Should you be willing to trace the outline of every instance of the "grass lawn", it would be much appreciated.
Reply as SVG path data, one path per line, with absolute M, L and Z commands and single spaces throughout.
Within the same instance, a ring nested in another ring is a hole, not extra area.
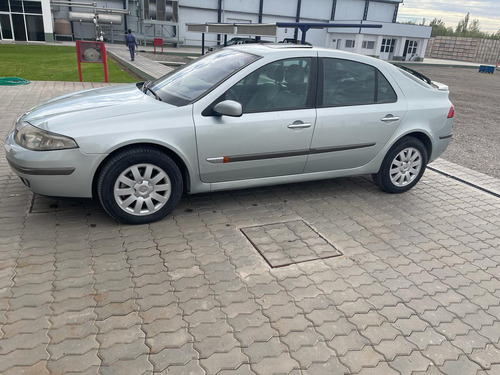
M 76 47 L 33 45 L 22 45 L 0 44 L 0 77 L 19 77 L 29 80 L 52 81 L 79 81 L 77 60 L 76 53 Z M 110 59 L 108 53 L 108 72 L 109 82 L 116 83 L 122 83 L 137 82 L 138 80 L 121 69 L 120 66 Z M 86 82 L 104 82 L 104 70 L 102 64 L 92 63 L 82 63 L 82 79 Z

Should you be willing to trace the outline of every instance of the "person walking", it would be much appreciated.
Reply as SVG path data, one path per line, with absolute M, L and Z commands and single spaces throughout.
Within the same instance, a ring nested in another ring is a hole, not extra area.
M 126 45 L 128 46 L 130 54 L 131 60 L 132 61 L 134 61 L 134 55 L 135 49 L 137 45 L 136 39 L 132 34 L 131 29 L 128 29 L 126 37 Z

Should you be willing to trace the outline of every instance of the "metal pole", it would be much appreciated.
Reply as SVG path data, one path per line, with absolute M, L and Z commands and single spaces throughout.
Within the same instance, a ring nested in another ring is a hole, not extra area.
M 306 34 L 309 28 L 307 26 L 303 26 L 299 29 L 301 29 L 302 35 L 301 40 L 301 44 L 303 44 L 303 46 L 306 42 Z
M 224 0 L 218 0 L 218 23 L 221 23 L 222 19 L 222 1 Z M 217 45 L 220 45 L 221 38 L 221 34 L 217 34 Z
M 333 0 L 332 6 L 331 17 L 330 19 L 333 20 L 335 20 L 335 16 L 336 10 L 337 0 Z
M 300 22 L 301 4 L 302 0 L 297 0 L 297 6 L 296 17 L 295 22 Z M 294 39 L 295 41 L 298 40 L 298 29 L 296 26 L 294 33 Z
M 262 23 L 263 15 L 263 4 L 264 0 L 260 0 L 259 7 L 258 23 Z M 261 39 L 261 37 L 259 36 L 257 36 L 256 39 L 259 43 Z

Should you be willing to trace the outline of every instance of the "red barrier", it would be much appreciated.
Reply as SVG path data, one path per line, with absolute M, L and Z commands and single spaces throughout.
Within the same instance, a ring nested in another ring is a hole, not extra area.
M 163 39 L 161 38 L 154 38 L 153 43 L 154 49 L 154 53 L 156 53 L 156 47 L 158 46 L 160 47 L 161 45 L 161 51 L 163 54 Z
M 106 83 L 108 83 L 108 72 L 106 50 L 104 42 L 92 41 L 76 41 L 76 49 L 78 65 L 79 79 L 82 83 L 82 78 L 81 63 L 102 63 L 104 70 L 104 78 Z

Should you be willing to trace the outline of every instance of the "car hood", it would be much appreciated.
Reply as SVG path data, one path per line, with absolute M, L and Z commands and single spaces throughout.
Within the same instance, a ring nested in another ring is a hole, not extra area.
M 145 94 L 138 88 L 136 84 L 128 84 L 87 90 L 73 93 L 55 98 L 35 107 L 26 113 L 22 119 L 42 129 L 56 132 L 63 131 L 62 127 L 66 128 L 70 124 L 80 124 L 95 120 L 140 113 L 166 109 L 175 107 L 166 103 L 157 101 L 154 97 Z

